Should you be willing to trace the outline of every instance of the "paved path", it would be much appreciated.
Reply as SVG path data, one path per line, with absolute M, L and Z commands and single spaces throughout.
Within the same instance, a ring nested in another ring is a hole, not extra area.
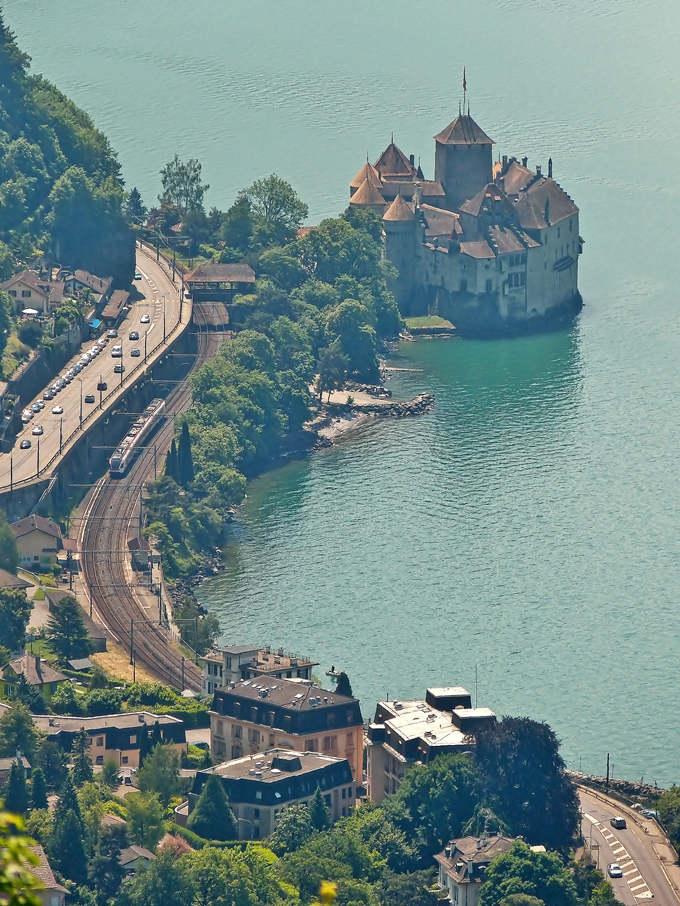
M 673 868 L 668 858 L 672 858 L 665 838 L 656 822 L 645 818 L 615 800 L 580 786 L 579 791 L 582 813 L 582 835 L 599 866 L 613 885 L 617 898 L 626 905 L 643 904 L 653 900 L 663 906 L 677 906 L 680 902 L 670 876 Z M 608 878 L 607 866 L 614 862 L 619 863 L 625 876 L 620 879 Z M 620 814 L 626 819 L 627 825 L 626 829 L 613 829 L 609 819 Z

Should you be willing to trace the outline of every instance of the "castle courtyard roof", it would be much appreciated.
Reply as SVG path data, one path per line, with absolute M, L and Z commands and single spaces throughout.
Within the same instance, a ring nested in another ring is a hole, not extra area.
M 494 201 L 503 202 L 507 201 L 506 197 L 500 188 L 493 183 L 488 183 L 485 187 L 480 190 L 474 197 L 465 201 L 460 208 L 461 212 L 467 213 L 475 216 L 479 215 L 487 199 L 493 199 Z
M 407 222 L 414 220 L 414 211 L 401 194 L 398 194 L 383 216 L 384 221 L 401 222 Z
M 488 136 L 484 132 L 475 122 L 470 115 L 458 114 L 460 115 L 443 130 L 435 136 L 435 141 L 441 144 L 451 145 L 452 144 L 494 144 L 493 140 Z
M 567 194 L 551 177 L 541 179 L 530 186 L 515 205 L 519 218 L 520 224 L 523 229 L 544 229 L 578 213 L 578 208 Z
M 350 184 L 350 188 L 358 189 L 363 183 L 367 178 L 371 184 L 380 190 L 381 186 L 380 175 L 374 166 L 367 160 L 366 162 L 359 172 L 355 177 Z
M 525 251 L 526 247 L 519 237 L 512 228 L 497 224 L 495 224 L 488 228 L 488 238 L 492 246 L 497 250 L 498 254 L 505 254 Z
M 505 174 L 501 179 L 503 190 L 509 195 L 517 194 L 525 190 L 529 183 L 534 179 L 536 175 L 533 171 L 514 160 L 509 166 Z
M 494 251 L 486 240 L 475 240 L 477 241 L 463 242 L 460 243 L 460 249 L 461 253 L 475 259 L 488 259 L 496 257 Z
M 375 168 L 382 177 L 402 177 L 406 176 L 411 178 L 416 176 L 416 170 L 404 153 L 392 141 L 375 163 Z
M 362 206 L 380 206 L 384 207 L 386 203 L 384 198 L 378 189 L 366 178 L 362 184 L 350 198 L 350 204 Z

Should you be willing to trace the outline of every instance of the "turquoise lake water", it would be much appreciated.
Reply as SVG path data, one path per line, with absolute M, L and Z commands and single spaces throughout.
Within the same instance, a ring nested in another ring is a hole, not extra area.
M 376 422 L 309 459 L 287 464 L 254 482 L 230 541 L 226 570 L 201 588 L 200 598 L 219 615 L 228 642 L 272 642 L 346 669 L 367 717 L 379 696 L 419 696 L 427 685 L 463 684 L 472 689 L 478 665 L 480 705 L 547 720 L 558 730 L 569 765 L 602 773 L 609 750 L 616 775 L 668 783 L 679 780 L 678 657 L 680 634 L 680 488 L 680 320 L 677 278 L 680 94 L 677 42 L 680 8 L 674 3 L 503 0 L 439 4 L 377 0 L 373 3 L 176 1 L 3 0 L 5 17 L 40 70 L 89 112 L 119 151 L 128 185 L 138 185 L 148 204 L 159 191 L 158 169 L 176 152 L 202 160 L 209 204 L 227 208 L 240 188 L 273 170 L 290 180 L 310 205 L 310 223 L 344 208 L 350 181 L 368 153 L 375 160 L 391 137 L 433 173 L 433 136 L 457 114 L 462 68 L 466 66 L 472 114 L 497 143 L 496 152 L 529 156 L 530 165 L 554 160 L 554 174 L 581 208 L 583 314 L 571 331 L 510 341 L 425 341 L 403 345 L 393 365 L 423 369 L 391 378 L 395 396 L 433 390 L 437 407 L 423 418 Z

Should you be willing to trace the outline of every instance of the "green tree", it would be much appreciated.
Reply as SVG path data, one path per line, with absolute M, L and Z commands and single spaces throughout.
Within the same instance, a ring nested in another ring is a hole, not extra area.
M 44 773 L 40 767 L 34 767 L 31 773 L 31 805 L 33 810 L 43 810 L 48 808 L 47 789 Z
M 169 745 L 156 745 L 145 761 L 143 767 L 139 769 L 138 777 L 139 787 L 142 792 L 151 792 L 157 794 L 162 803 L 166 808 L 171 798 L 180 790 L 179 775 L 180 765 L 178 753 Z
M 91 645 L 81 609 L 75 598 L 70 595 L 66 595 L 55 604 L 48 618 L 46 636 L 52 650 L 62 663 L 72 659 L 87 657 L 91 650 Z
M 115 789 L 120 785 L 121 781 L 120 768 L 118 762 L 114 756 L 109 756 L 104 760 L 101 771 L 99 775 L 99 779 L 104 785 L 110 789 Z
M 63 876 L 79 885 L 85 884 L 87 880 L 87 860 L 84 843 L 83 828 L 75 812 L 71 808 L 62 816 L 55 813 L 53 830 L 50 841 L 49 854 L 54 865 Z
M 672 842 L 677 849 L 680 844 L 680 786 L 673 785 L 670 790 L 665 791 L 660 797 L 656 806 L 664 826 Z
M 224 215 L 218 235 L 225 243 L 228 248 L 237 252 L 236 259 L 249 250 L 255 226 L 254 216 L 249 199 L 240 196 Z
M 17 814 L 22 815 L 28 810 L 29 799 L 24 768 L 19 762 L 15 761 L 11 766 L 7 782 L 4 791 L 4 804 L 6 809 L 11 812 Z
M 81 704 L 81 696 L 77 695 L 73 684 L 69 682 L 60 684 L 56 691 L 52 696 L 50 700 L 50 707 L 53 712 L 57 714 L 71 715 L 76 716 L 82 711 Z
M 27 598 L 25 589 L 1 588 L 0 593 L 0 637 L 4 646 L 11 651 L 23 650 L 26 631 L 31 612 L 31 604 Z
M 342 353 L 340 341 L 336 340 L 330 346 L 319 351 L 319 358 L 317 366 L 318 374 L 316 386 L 321 400 L 323 392 L 328 392 L 329 402 L 331 392 L 342 387 L 346 379 L 350 359 Z
M 147 870 L 138 873 L 126 888 L 125 902 L 130 906 L 184 906 L 191 901 L 193 892 L 187 880 L 186 864 L 183 859 L 176 859 L 175 855 L 169 848 L 160 850 L 156 859 L 151 862 Z
M 408 771 L 397 792 L 384 803 L 386 816 L 412 840 L 419 840 L 421 851 L 428 863 L 432 853 L 441 850 L 447 841 L 460 836 L 463 824 L 470 818 L 477 800 L 477 773 L 471 760 L 466 755 L 441 755 L 427 765 L 415 767 Z
M 349 370 L 363 380 L 374 381 L 378 379 L 377 340 L 375 331 L 370 324 L 370 314 L 365 305 L 353 299 L 347 299 L 330 312 L 327 319 L 327 328 L 330 335 L 339 339 L 341 352 L 349 359 Z
M 14 690 L 12 694 L 13 699 L 17 700 L 26 706 L 31 713 L 36 714 L 45 714 L 48 710 L 44 699 L 38 687 L 34 686 L 26 680 L 24 674 L 20 674 Z
M 59 797 L 54 810 L 54 817 L 55 823 L 62 822 L 68 812 L 73 812 L 78 822 L 82 832 L 85 829 L 78 798 L 71 774 L 67 772 L 59 792 Z
M 38 865 L 38 858 L 29 848 L 32 841 L 23 834 L 24 825 L 20 818 L 5 812 L 0 812 L 0 896 L 4 906 L 40 906 L 41 901 L 36 891 L 43 889 L 43 886 L 31 868 Z M 2 43 L 4 28 L 0 15 L 0 81 L 3 75 Z
M 128 217 L 135 223 L 141 224 L 144 220 L 147 214 L 147 208 L 144 206 L 141 195 L 137 187 L 133 187 L 129 194 L 125 203 L 125 210 Z
M 326 803 L 324 795 L 318 785 L 309 805 L 310 820 L 314 829 L 319 831 L 324 830 L 330 826 L 331 822 L 331 814 L 330 809 Z
M 479 906 L 500 906 L 504 899 L 510 895 L 523 894 L 539 899 L 553 906 L 577 906 L 578 898 L 573 878 L 555 853 L 534 853 L 524 841 L 516 840 L 513 844 L 511 850 L 499 856 L 491 862 L 486 871 L 486 880 L 480 889 Z
M 15 535 L 7 520 L 4 512 L 0 510 L 0 568 L 12 573 L 16 574 L 19 562 L 19 555 Z M 5 635 L 5 630 L 3 608 L 3 594 L 11 589 L 2 589 L 0 596 L 0 638 L 6 639 L 11 637 Z M 2 311 L 6 310 L 5 300 L 0 299 Z M 19 646 L 13 646 L 5 642 L 10 648 Z M 0 324 L 3 329 L 8 325 Z M 1 265 L 1 254 L 0 256 L 0 269 Z M 4 292 L 0 295 L 5 296 Z
M 308 214 L 308 207 L 299 197 L 290 184 L 273 173 L 269 177 L 257 181 L 241 193 L 238 199 L 248 202 L 255 220 L 268 243 L 284 242 L 294 237 L 295 230 L 299 228 Z
M 544 900 L 525 894 L 512 894 L 503 899 L 500 904 L 500 906 L 545 906 Z
M 480 770 L 485 799 L 508 824 L 513 835 L 522 837 L 530 843 L 542 844 L 551 849 L 568 849 L 577 831 L 579 819 L 579 807 L 574 785 L 566 773 L 564 763 L 559 753 L 559 742 L 549 725 L 524 718 L 506 717 L 477 733 L 476 760 Z
M 37 755 L 37 764 L 42 769 L 48 789 L 53 790 L 60 789 L 65 781 L 68 770 L 67 766 L 68 760 L 65 752 L 53 741 L 48 738 L 41 740 Z
M 176 208 L 182 218 L 189 211 L 202 210 L 205 192 L 209 189 L 208 185 L 202 183 L 201 176 L 202 164 L 196 159 L 190 159 L 186 162 L 181 161 L 176 153 L 174 158 L 164 166 L 160 173 L 163 191 L 159 198 L 162 205 L 170 205 Z
M 177 467 L 179 483 L 181 486 L 186 488 L 194 479 L 194 469 L 192 455 L 192 447 L 188 424 L 185 420 L 182 425 L 177 455 Z
M 438 906 L 439 900 L 438 896 L 433 892 L 431 874 L 428 870 L 409 873 L 386 872 L 382 887 L 379 891 L 380 906 L 402 906 L 407 903 L 411 906 Z
M 293 250 L 309 277 L 328 284 L 333 284 L 341 275 L 347 275 L 357 280 L 373 277 L 379 272 L 382 253 L 382 245 L 363 229 L 356 229 L 345 220 L 337 219 L 323 220 L 319 227 L 296 242 Z
M 32 764 L 39 738 L 38 731 L 28 710 L 21 702 L 14 701 L 8 709 L 0 716 L 0 756 L 10 757 L 14 756 L 17 750 L 21 751 Z
M 90 885 L 96 892 L 97 903 L 104 906 L 117 894 L 125 876 L 125 870 L 120 862 L 121 851 L 128 845 L 125 825 L 113 825 L 102 828 L 99 840 L 89 864 L 88 877 Z
M 87 733 L 83 727 L 74 738 L 72 749 L 73 780 L 76 787 L 80 787 L 84 784 L 93 780 L 93 776 L 92 762 L 88 750 L 88 743 L 89 739 Z
M 278 856 L 282 856 L 290 852 L 294 852 L 302 846 L 312 835 L 314 831 L 308 806 L 305 804 L 289 806 L 280 814 L 276 829 L 269 842 L 271 848 Z
M 346 672 L 341 671 L 337 678 L 336 691 L 337 694 L 349 697 L 353 697 L 352 687 Z
M 101 665 L 95 663 L 91 671 L 88 685 L 88 689 L 92 690 L 95 689 L 108 689 L 108 677 Z
M 186 869 L 188 882 L 193 892 L 193 901 L 196 906 L 256 906 L 258 900 L 256 888 L 248 866 L 241 854 L 230 851 L 219 850 L 213 847 L 204 847 L 202 850 L 189 854 L 183 859 Z
M 48 808 L 38 809 L 33 808 L 31 811 L 26 822 L 26 828 L 27 834 L 45 848 L 48 847 L 52 829 L 52 817 Z
M 238 825 L 229 803 L 221 781 L 215 774 L 211 774 L 205 783 L 195 807 L 188 819 L 187 826 L 192 831 L 205 839 L 222 841 L 236 839 L 238 835 Z
M 132 841 L 153 851 L 165 832 L 164 821 L 164 809 L 155 793 L 137 793 L 127 797 L 127 820 L 128 832 Z

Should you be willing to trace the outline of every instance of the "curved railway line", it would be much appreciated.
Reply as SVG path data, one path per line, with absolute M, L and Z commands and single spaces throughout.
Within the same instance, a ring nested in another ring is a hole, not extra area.
M 143 483 L 153 477 L 154 458 L 145 454 L 141 452 L 124 477 L 113 481 L 107 473 L 93 488 L 86 508 L 80 546 L 84 581 L 88 589 L 93 610 L 121 645 L 130 650 L 132 640 L 135 660 L 162 683 L 200 692 L 201 673 L 197 666 L 180 654 L 168 629 L 158 623 L 148 622 L 149 616 L 131 586 L 125 559 L 129 526 L 139 512 Z M 228 322 L 226 308 L 220 303 L 194 303 L 193 320 L 198 332 L 198 347 L 191 372 L 215 355 L 224 338 L 223 325 Z M 186 410 L 192 401 L 188 381 L 184 380 L 173 389 L 166 399 L 166 416 L 151 439 L 160 458 L 170 448 L 174 430 L 174 414 Z

